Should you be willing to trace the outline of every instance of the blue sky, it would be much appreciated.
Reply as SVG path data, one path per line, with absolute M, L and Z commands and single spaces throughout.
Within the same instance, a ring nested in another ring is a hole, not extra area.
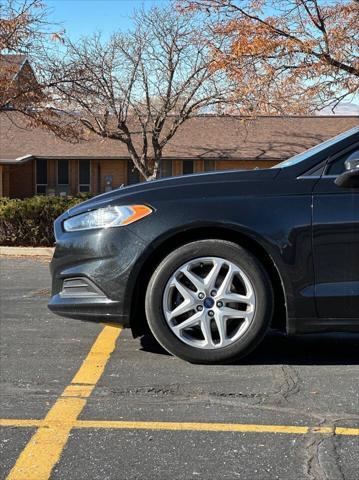
M 67 35 L 74 39 L 78 38 L 83 35 L 90 34 L 96 31 L 103 31 L 105 36 L 116 30 L 125 30 L 131 25 L 131 15 L 136 8 L 149 8 L 153 5 L 164 5 L 169 3 L 169 0 L 47 0 L 46 4 L 51 12 L 51 20 L 57 23 L 61 23 L 61 27 L 65 29 Z

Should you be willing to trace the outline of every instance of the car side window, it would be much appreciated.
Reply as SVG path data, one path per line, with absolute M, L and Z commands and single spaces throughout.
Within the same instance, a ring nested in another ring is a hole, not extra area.
M 357 147 L 356 149 L 349 151 L 344 154 L 340 156 L 327 166 L 324 176 L 337 176 L 344 172 L 346 170 L 345 165 L 345 161 L 350 157 L 354 156 L 356 154 L 359 158 L 359 150 Z
M 310 176 L 315 177 L 322 176 L 325 166 L 325 162 L 322 162 L 318 167 L 318 165 L 313 168 L 307 172 L 306 172 L 305 176 L 309 177 Z

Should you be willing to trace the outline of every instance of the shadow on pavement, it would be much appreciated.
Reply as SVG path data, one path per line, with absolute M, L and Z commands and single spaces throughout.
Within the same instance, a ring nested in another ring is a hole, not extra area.
M 232 364 L 245 365 L 268 365 L 272 364 L 305 365 L 359 365 L 359 334 L 346 334 L 342 333 L 332 334 L 312 334 L 288 337 L 281 333 L 272 331 L 268 333 L 266 337 L 263 341 L 251 354 L 240 360 L 232 362 Z M 146 334 L 141 339 L 141 349 L 148 352 L 164 355 L 169 355 L 158 343 L 154 337 L 150 334 Z

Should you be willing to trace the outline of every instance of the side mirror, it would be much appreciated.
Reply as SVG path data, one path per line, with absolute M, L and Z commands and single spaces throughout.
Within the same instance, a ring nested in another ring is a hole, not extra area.
M 355 168 L 353 169 L 344 171 L 344 172 L 335 179 L 335 184 L 340 187 L 347 188 L 359 188 L 359 168 Z
M 359 153 L 357 150 L 356 155 L 354 158 L 349 157 L 344 163 L 345 169 L 347 171 L 356 170 L 354 169 L 359 169 Z

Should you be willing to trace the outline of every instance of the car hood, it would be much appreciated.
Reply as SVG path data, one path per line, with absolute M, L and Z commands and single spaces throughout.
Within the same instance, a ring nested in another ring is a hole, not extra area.
M 176 189 L 177 192 L 182 187 L 216 184 L 220 183 L 247 182 L 260 182 L 273 180 L 278 174 L 280 169 L 271 169 L 243 170 L 238 170 L 206 173 L 204 174 L 195 174 L 168 178 L 136 184 L 131 186 L 123 187 L 105 193 L 85 201 L 71 208 L 66 214 L 66 216 L 71 216 L 75 215 L 98 208 L 113 204 L 124 204 L 124 202 L 136 203 L 136 196 L 148 195 L 150 201 L 151 192 L 156 192 L 161 189 Z

